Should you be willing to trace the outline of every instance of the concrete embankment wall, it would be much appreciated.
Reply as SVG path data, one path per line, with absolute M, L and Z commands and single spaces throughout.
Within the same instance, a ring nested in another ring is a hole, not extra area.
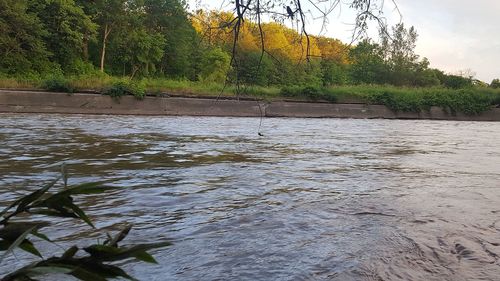
M 53 113 L 76 114 L 105 114 L 128 115 L 165 115 L 208 116 L 257 117 L 263 116 L 268 117 L 333 118 L 374 118 L 397 119 L 425 119 L 448 120 L 487 121 L 500 121 L 500 108 L 494 108 L 478 116 L 470 116 L 462 114 L 452 115 L 437 107 L 433 107 L 429 112 L 414 113 L 394 112 L 382 105 L 316 103 L 275 101 L 271 102 L 227 99 L 191 98 L 179 97 L 147 97 L 143 100 L 138 100 L 131 96 L 126 96 L 117 100 L 105 95 L 80 93 L 74 94 L 28 91 L 0 90 L 0 112 L 21 113 Z

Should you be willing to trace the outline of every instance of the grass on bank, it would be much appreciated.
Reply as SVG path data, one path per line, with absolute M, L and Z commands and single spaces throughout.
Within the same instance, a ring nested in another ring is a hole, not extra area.
M 249 97 L 267 100 L 288 99 L 292 100 L 349 103 L 382 104 L 397 112 L 420 112 L 429 110 L 433 106 L 438 106 L 451 114 L 462 113 L 472 115 L 481 113 L 500 103 L 500 89 L 479 87 L 460 89 L 450 89 L 441 87 L 421 88 L 398 87 L 386 85 L 357 85 L 326 87 L 304 86 L 283 87 L 241 86 L 237 88 L 233 85 L 225 86 L 219 83 L 207 82 L 197 82 L 182 80 L 175 80 L 156 78 L 147 78 L 139 80 L 131 80 L 127 78 L 104 75 L 90 75 L 90 76 L 68 77 L 51 77 L 41 80 L 26 80 L 10 78 L 0 78 L 0 88 L 14 88 L 45 89 L 51 91 L 70 93 L 83 90 L 94 90 L 118 98 L 124 95 L 132 95 L 141 100 L 146 94 L 157 95 L 165 93 L 198 96 L 204 96 Z

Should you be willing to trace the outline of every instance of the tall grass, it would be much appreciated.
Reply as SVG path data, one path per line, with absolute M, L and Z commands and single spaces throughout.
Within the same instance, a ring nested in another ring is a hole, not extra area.
M 13 89 L 31 89 L 39 87 L 39 81 L 29 80 L 25 80 L 13 78 L 8 78 L 0 77 L 0 88 Z

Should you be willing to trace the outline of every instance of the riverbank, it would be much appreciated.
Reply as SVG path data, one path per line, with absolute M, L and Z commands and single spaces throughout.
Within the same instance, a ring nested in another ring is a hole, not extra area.
M 273 86 L 240 85 L 240 88 L 230 84 L 208 83 L 197 81 L 173 80 L 158 78 L 147 78 L 132 80 L 122 77 L 105 76 L 99 77 L 63 77 L 40 80 L 21 80 L 0 78 L 0 89 L 7 89 L 14 90 L 22 88 L 29 90 L 54 92 L 73 93 L 89 92 L 109 95 L 118 98 L 122 96 L 133 95 L 139 99 L 146 95 L 155 96 L 162 96 L 168 92 L 168 96 L 175 97 L 211 98 L 222 97 L 229 99 L 263 100 L 269 102 L 283 101 L 302 102 L 325 102 L 341 104 L 350 104 L 355 103 L 384 105 L 394 112 L 411 112 L 416 113 L 429 111 L 434 105 L 452 113 L 462 113 L 466 115 L 477 115 L 489 110 L 493 106 L 500 105 L 500 89 L 476 86 L 457 89 L 442 87 L 399 87 L 388 85 L 350 85 L 322 87 L 311 85 L 281 87 Z
M 95 93 L 76 93 L 72 94 L 37 91 L 0 90 L 0 112 L 7 113 L 49 113 L 72 114 L 143 115 L 192 116 L 263 117 L 329 118 L 350 118 L 371 119 L 375 118 L 388 119 L 422 119 L 445 120 L 482 121 L 500 121 L 500 108 L 494 108 L 479 115 L 452 114 L 444 111 L 438 107 L 433 107 L 428 111 L 418 113 L 412 112 L 395 112 L 383 105 L 347 103 L 340 104 L 284 101 L 269 101 L 227 99 L 182 97 L 178 96 L 148 96 L 140 101 L 131 96 L 124 96 L 118 99 L 114 99 L 108 96 Z

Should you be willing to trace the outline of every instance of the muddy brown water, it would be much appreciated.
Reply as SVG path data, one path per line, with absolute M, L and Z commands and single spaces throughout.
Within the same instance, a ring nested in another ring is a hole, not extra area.
M 71 184 L 105 179 L 120 188 L 104 195 L 83 197 L 79 202 L 100 229 L 115 231 L 127 221 L 135 226 L 127 241 L 138 243 L 171 240 L 174 246 L 152 251 L 160 265 L 152 265 L 129 261 L 121 263 L 128 272 L 142 280 L 500 280 L 500 123 L 476 122 L 314 119 L 265 119 L 262 128 L 263 136 L 257 136 L 259 118 L 136 117 L 128 116 L 27 115 L 1 114 L 0 119 L 0 205 L 4 206 L 18 195 L 33 190 L 39 185 L 56 177 L 61 163 L 68 164 Z M 54 222 L 45 232 L 57 240 L 58 246 L 41 244 L 42 250 L 52 254 L 76 240 L 82 245 L 104 239 L 83 225 L 71 220 Z M 0 264 L 0 274 L 26 262 L 26 256 L 18 252 Z

